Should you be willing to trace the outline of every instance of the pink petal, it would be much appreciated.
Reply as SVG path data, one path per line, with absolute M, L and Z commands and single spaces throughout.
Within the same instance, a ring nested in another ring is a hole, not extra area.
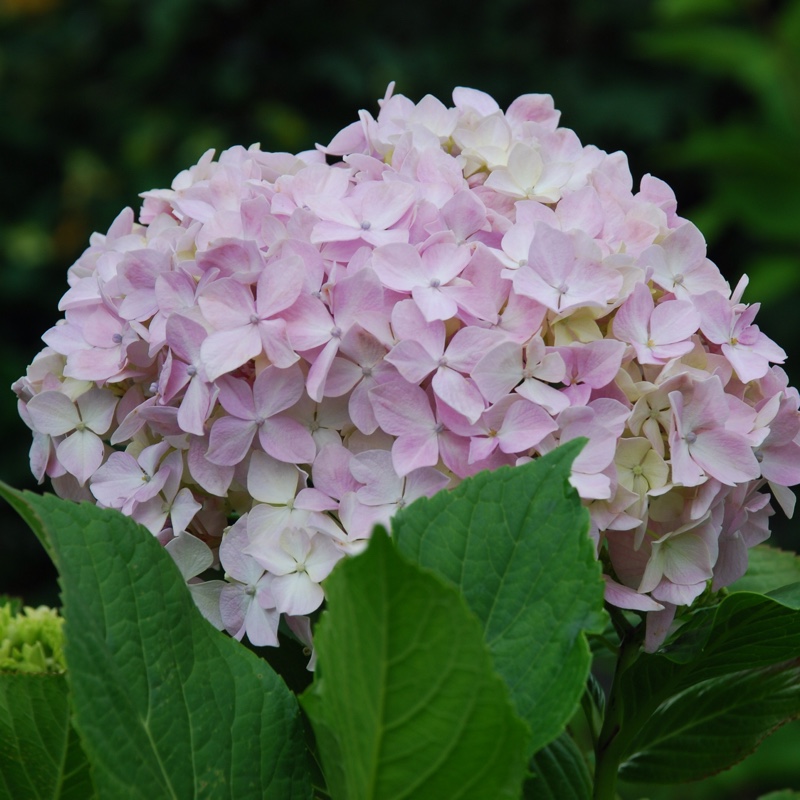
M 256 563 L 252 557 L 242 552 L 249 544 L 249 539 L 247 531 L 247 523 L 248 515 L 244 514 L 223 534 L 219 549 L 220 562 L 225 571 L 236 580 L 246 584 L 255 585 L 262 576 L 264 569 Z
M 379 505 L 393 502 L 402 494 L 403 482 L 394 470 L 391 453 L 384 450 L 370 450 L 355 455 L 350 462 L 350 470 L 355 479 L 364 485 L 355 492 L 360 503 L 368 505 Z
M 293 406 L 302 397 L 304 390 L 304 378 L 300 369 L 296 366 L 285 369 L 269 366 L 262 371 L 255 380 L 253 388 L 256 415 L 262 418 L 268 418 Z
M 80 430 L 74 432 L 60 443 L 55 451 L 60 462 L 66 470 L 75 476 L 82 487 L 101 465 L 104 454 L 104 445 L 97 435 L 88 430 Z
M 285 505 L 291 503 L 296 497 L 300 472 L 296 466 L 276 459 L 264 452 L 256 451 L 251 455 L 247 478 L 247 488 L 252 497 L 262 502 L 278 505 Z
M 413 204 L 416 196 L 416 188 L 411 184 L 397 181 L 379 183 L 368 188 L 364 193 L 362 199 L 362 217 L 371 223 L 371 227 L 381 230 L 388 228 L 399 220 Z
M 239 328 L 249 323 L 251 315 L 255 315 L 256 308 L 254 299 L 250 289 L 232 278 L 222 278 L 210 284 L 198 300 L 203 315 L 213 327 L 219 330 L 227 330 Z
M 376 418 L 381 428 L 391 435 L 415 434 L 422 431 L 433 431 L 436 422 L 427 395 L 420 387 L 406 382 L 397 381 L 384 385 L 378 385 L 369 391 Z
M 119 398 L 110 392 L 99 389 L 92 389 L 77 398 L 76 403 L 80 412 L 81 418 L 88 428 L 98 434 L 105 434 L 110 427 Z
M 171 505 L 170 512 L 170 519 L 172 527 L 175 532 L 185 531 L 191 521 L 194 517 L 201 509 L 202 505 L 194 499 L 193 493 L 187 488 L 183 487 L 177 494 Z
M 723 353 L 735 371 L 741 383 L 747 383 L 764 377 L 769 370 L 769 360 L 760 354 L 752 351 L 745 347 L 735 346 L 725 343 L 721 347 Z
M 201 436 L 205 434 L 205 422 L 208 416 L 210 403 L 210 392 L 208 384 L 196 375 L 190 382 L 180 406 L 177 417 L 178 423 L 183 431 Z
M 387 288 L 401 292 L 409 292 L 416 286 L 427 285 L 430 277 L 423 265 L 422 259 L 415 247 L 409 244 L 398 243 L 385 245 L 374 250 L 371 262 L 372 269 L 376 272 L 381 281 Z
M 437 434 L 432 430 L 428 432 L 411 433 L 398 436 L 392 448 L 392 455 L 393 465 L 397 474 L 401 477 L 416 469 L 437 465 L 439 458 L 439 447 Z
M 487 401 L 494 403 L 513 389 L 522 380 L 522 346 L 513 342 L 505 342 L 489 350 L 484 357 L 480 359 L 472 371 L 471 376 Z
M 656 611 L 665 608 L 646 594 L 640 593 L 631 588 L 618 583 L 606 575 L 602 575 L 605 582 L 605 600 L 618 608 L 622 608 L 643 611 Z
M 257 326 L 252 324 L 248 324 L 241 327 L 219 331 L 211 334 L 202 342 L 201 353 L 202 362 L 209 380 L 213 381 L 225 374 L 233 371 L 257 356 L 262 352 L 262 343 Z
M 263 608 L 259 602 L 250 597 L 250 602 L 247 608 L 244 625 L 249 640 L 255 647 L 279 647 L 278 632 L 280 614 L 276 608 Z
M 764 478 L 770 481 L 786 487 L 800 483 L 800 446 L 793 441 L 785 445 L 766 448 L 761 463 L 761 471 Z
M 177 565 L 183 578 L 187 581 L 203 572 L 213 564 L 213 556 L 209 547 L 203 542 L 194 536 L 184 532 L 176 535 L 165 547 Z
M 688 447 L 693 460 L 709 475 L 727 485 L 733 485 L 755 479 L 760 476 L 760 467 L 751 447 L 739 435 L 720 429 L 697 432 L 697 440 Z
M 435 393 L 443 402 L 467 418 L 469 422 L 474 424 L 483 412 L 485 407 L 483 398 L 475 386 L 462 375 L 453 369 L 445 368 L 439 368 L 432 380 L 432 386 Z
M 324 593 L 321 587 L 310 579 L 306 573 L 292 573 L 271 578 L 269 584 L 278 610 L 284 614 L 295 615 L 308 614 L 316 610 L 321 604 L 324 599 Z
M 281 368 L 286 368 L 299 361 L 299 355 L 295 352 L 289 339 L 287 322 L 283 319 L 275 319 L 273 320 L 260 320 L 257 326 L 263 348 L 272 364 Z
M 190 437 L 191 441 L 187 458 L 187 463 L 190 475 L 207 493 L 219 497 L 225 497 L 234 475 L 234 467 L 212 464 L 206 457 L 207 445 L 203 439 L 195 437 Z
M 700 328 L 701 317 L 690 302 L 677 300 L 664 302 L 655 307 L 650 320 L 650 335 L 653 341 L 659 344 L 672 344 L 688 339 Z
M 548 434 L 558 429 L 558 425 L 552 417 L 537 405 L 521 398 L 518 402 L 513 403 L 507 412 L 497 438 L 502 451 L 508 453 L 518 453 L 535 446 Z
M 637 283 L 633 291 L 617 311 L 613 321 L 613 332 L 615 337 L 622 341 L 630 343 L 637 342 L 643 344 L 649 340 L 649 321 L 654 309 L 654 303 L 651 293 L 646 284 Z
M 258 281 L 256 295 L 256 307 L 258 315 L 262 319 L 276 315 L 288 308 L 296 301 L 303 287 L 305 276 L 305 269 L 302 259 L 294 254 L 286 257 L 278 259 L 267 264 Z
M 27 404 L 27 409 L 36 431 L 53 436 L 61 435 L 73 430 L 80 424 L 81 420 L 75 405 L 67 396 L 57 391 L 45 391 L 34 396 Z
M 437 361 L 419 342 L 409 339 L 404 339 L 394 346 L 385 359 L 394 366 L 407 381 L 414 384 L 421 383 L 437 366 Z
M 317 533 L 311 539 L 311 551 L 305 561 L 307 572 L 312 581 L 319 583 L 329 575 L 335 565 L 341 560 L 343 553 L 333 542 L 329 537 L 321 533 Z
M 219 390 L 218 398 L 225 411 L 232 415 L 241 419 L 254 420 L 257 416 L 254 403 L 253 390 L 246 381 L 226 376 L 216 382 Z
M 285 416 L 273 416 L 260 425 L 259 438 L 261 445 L 267 453 L 279 460 L 291 463 L 300 463 L 311 464 L 316 454 L 316 446 L 312 437 L 304 425 L 289 417 Z
M 88 350 L 81 350 L 71 353 L 67 359 L 67 365 L 64 370 L 64 375 L 80 380 L 97 381 L 107 381 L 115 376 L 121 371 L 126 360 L 126 355 L 121 347 L 111 347 L 107 349 L 95 348 Z
M 457 303 L 438 287 L 428 286 L 416 286 L 411 291 L 412 296 L 427 322 L 438 320 L 448 320 L 457 314 L 458 308 Z
M 104 465 L 96 471 L 90 488 L 93 495 L 105 506 L 117 507 L 143 486 L 143 473 L 136 459 L 128 453 L 113 452 Z
M 325 388 L 328 375 L 340 346 L 340 338 L 332 338 L 315 358 L 309 371 L 306 381 L 306 388 L 310 397 L 316 402 L 321 401 L 325 393 Z
M 208 451 L 206 455 L 207 460 L 215 464 L 223 466 L 233 466 L 241 462 L 247 454 L 250 448 L 258 426 L 254 421 L 248 421 L 232 417 L 222 417 L 215 422 L 211 430 Z
M 208 334 L 205 328 L 197 322 L 180 314 L 172 313 L 169 317 L 166 324 L 166 337 L 168 346 L 180 359 L 188 364 L 193 364 L 199 360 L 201 344 Z

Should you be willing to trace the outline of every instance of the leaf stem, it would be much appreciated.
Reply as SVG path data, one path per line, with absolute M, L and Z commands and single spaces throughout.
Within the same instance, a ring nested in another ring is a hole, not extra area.
M 622 676 L 639 656 L 641 635 L 640 626 L 635 628 L 620 614 L 625 625 L 617 628 L 626 631 L 622 635 L 612 687 L 607 705 L 602 728 L 595 744 L 595 766 L 593 800 L 616 800 L 616 784 L 619 765 L 622 755 L 619 745 L 619 736 L 621 729 L 623 713 L 621 695 L 619 689 Z M 619 620 L 615 620 L 616 627 Z

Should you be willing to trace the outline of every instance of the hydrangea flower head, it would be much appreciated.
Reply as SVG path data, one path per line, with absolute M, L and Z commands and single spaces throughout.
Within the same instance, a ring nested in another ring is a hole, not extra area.
M 650 647 L 657 646 L 678 606 L 690 604 L 711 581 L 715 590 L 736 580 L 747 567 L 747 548 L 768 537 L 772 495 L 791 514 L 791 485 L 800 482 L 800 397 L 779 366 L 786 354 L 753 323 L 759 306 L 742 303 L 743 283 L 733 291 L 712 263 L 698 228 L 680 216 L 668 185 L 647 174 L 635 191 L 625 155 L 582 145 L 575 133 L 563 127 L 549 95 L 525 94 L 504 111 L 486 93 L 456 88 L 452 108 L 429 96 L 415 104 L 389 87 L 376 117 L 365 111 L 326 146 L 293 155 L 240 147 L 205 155 L 167 189 L 145 192 L 138 223 L 127 208 L 70 268 L 61 321 L 43 335 L 46 346 L 15 386 L 21 415 L 33 432 L 31 467 L 40 482 L 47 475 L 60 495 L 121 510 L 148 527 L 176 559 L 202 612 L 215 624 L 259 644 L 276 644 L 280 615 L 309 639 L 307 619 L 325 599 L 321 583 L 338 560 L 361 550 L 373 527 L 418 497 L 430 495 L 484 469 L 523 463 L 581 435 L 590 440 L 575 463 L 571 480 L 589 510 L 597 549 L 606 552 L 608 602 L 650 614 Z M 219 569 L 222 580 L 203 581 L 207 568 Z
M 63 631 L 63 619 L 56 610 L 45 606 L 16 608 L 14 603 L 4 602 L 0 607 L 0 670 L 5 671 L 33 673 L 63 672 L 65 668 L 63 649 L 64 636 Z

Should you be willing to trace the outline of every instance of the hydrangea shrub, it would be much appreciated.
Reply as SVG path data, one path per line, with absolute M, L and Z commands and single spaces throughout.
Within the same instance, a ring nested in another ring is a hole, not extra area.
M 325 598 L 321 584 L 341 558 L 362 550 L 375 524 L 385 524 L 398 509 L 486 469 L 525 463 L 579 436 L 589 441 L 573 465 L 571 480 L 587 509 L 611 605 L 648 613 L 648 649 L 662 642 L 678 608 L 743 576 L 750 547 L 768 538 L 774 500 L 791 515 L 795 499 L 788 487 L 800 481 L 800 397 L 780 367 L 786 354 L 754 324 L 759 304 L 744 304 L 745 278 L 733 290 L 706 254 L 704 238 L 692 223 L 678 216 L 675 195 L 665 183 L 647 174 L 636 192 L 624 153 L 604 153 L 561 126 L 550 95 L 523 95 L 504 111 L 486 93 L 456 88 L 451 108 L 429 95 L 416 104 L 389 87 L 376 118 L 365 111 L 326 146 L 294 155 L 240 147 L 206 154 L 167 189 L 145 192 L 139 219 L 127 208 L 70 268 L 61 321 L 43 335 L 46 346 L 15 386 L 21 415 L 34 434 L 30 465 L 39 482 L 49 476 L 58 495 L 120 510 L 147 527 L 174 557 L 201 611 L 217 626 L 256 645 L 275 645 L 281 614 L 301 639 L 311 641 L 309 619 Z M 220 567 L 224 580 L 205 580 L 210 567 Z

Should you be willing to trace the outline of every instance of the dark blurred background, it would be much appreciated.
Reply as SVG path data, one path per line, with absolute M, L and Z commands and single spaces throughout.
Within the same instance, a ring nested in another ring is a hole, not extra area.
M 296 152 L 327 141 L 366 107 L 374 113 L 389 80 L 414 101 L 430 92 L 447 103 L 456 84 L 487 90 L 504 106 L 527 91 L 552 93 L 565 126 L 575 129 L 583 142 L 628 153 L 635 182 L 649 171 L 675 188 L 681 214 L 695 221 L 708 239 L 710 256 L 733 284 L 746 271 L 752 280 L 744 299 L 763 302 L 758 322 L 790 355 L 788 370 L 797 385 L 800 368 L 800 0 L 616 0 L 607 4 L 591 0 L 477 0 L 470 5 L 411 0 L 396 4 L 348 0 L 295 0 L 291 3 L 243 0 L 0 0 L 0 420 L 3 432 L 0 478 L 19 488 L 36 488 L 26 465 L 30 434 L 18 417 L 10 386 L 42 346 L 39 336 L 58 319 L 57 302 L 66 289 L 65 271 L 87 244 L 92 231 L 104 232 L 124 205 L 138 210 L 140 191 L 168 186 L 176 173 L 194 163 L 205 150 L 259 141 L 264 149 Z M 35 540 L 5 504 L 0 510 L 0 592 L 22 596 L 27 603 L 58 603 L 53 572 Z M 800 543 L 789 524 L 776 518 L 776 540 L 787 548 Z M 725 797 L 756 797 L 730 792 Z

